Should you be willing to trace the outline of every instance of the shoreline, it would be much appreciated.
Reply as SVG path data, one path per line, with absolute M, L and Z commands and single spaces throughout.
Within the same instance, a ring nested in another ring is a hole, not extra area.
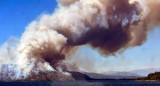
M 135 80 L 138 81 L 160 81 L 160 80 Z

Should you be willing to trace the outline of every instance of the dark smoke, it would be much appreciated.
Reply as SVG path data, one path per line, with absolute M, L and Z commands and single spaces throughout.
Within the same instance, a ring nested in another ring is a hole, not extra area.
M 109 22 L 105 23 L 109 25 L 109 27 L 102 27 L 98 25 L 93 27 L 89 23 L 85 23 L 87 27 L 90 27 L 91 29 L 81 36 L 78 40 L 74 41 L 74 38 L 72 38 L 72 34 L 71 32 L 63 31 L 57 31 L 61 34 L 62 34 L 68 38 L 66 46 L 68 46 L 72 47 L 81 45 L 90 44 L 92 47 L 97 48 L 105 54 L 107 55 L 108 54 L 113 53 L 117 51 L 127 45 L 131 38 L 129 27 L 130 25 L 137 24 L 139 20 L 140 19 L 134 19 L 134 16 L 140 16 L 141 11 L 140 6 L 137 1 L 133 4 L 130 4 L 128 0 L 121 0 L 123 1 L 117 0 L 110 0 L 108 1 L 111 3 L 107 4 L 106 9 L 107 15 L 106 13 L 106 18 L 105 20 Z

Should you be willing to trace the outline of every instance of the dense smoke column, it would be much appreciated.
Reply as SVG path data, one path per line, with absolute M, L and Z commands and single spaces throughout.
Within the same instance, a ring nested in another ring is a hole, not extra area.
M 82 21 L 85 25 L 84 29 L 85 28 L 89 28 L 86 32 L 82 33 L 82 35 L 77 39 L 76 40 L 73 36 L 74 32 L 73 34 L 70 30 L 60 29 L 56 29 L 57 32 L 64 35 L 67 39 L 67 42 L 62 49 L 62 52 L 64 47 L 68 52 L 71 51 L 72 47 L 77 46 L 88 44 L 90 44 L 92 47 L 97 48 L 101 51 L 100 52 L 106 55 L 113 53 L 117 51 L 126 45 L 131 39 L 130 33 L 128 29 L 129 29 L 128 27 L 132 24 L 137 24 L 140 18 L 141 9 L 138 3 L 136 1 L 134 4 L 130 4 L 128 0 L 119 1 L 115 0 L 108 0 L 107 3 L 103 4 L 105 8 L 104 7 L 105 11 L 105 16 L 103 20 L 108 21 L 104 24 L 109 26 L 103 26 L 100 24 L 102 20 L 98 20 L 98 24 L 93 26 L 94 22 L 100 13 L 102 9 L 98 8 L 96 9 L 98 10 L 97 14 L 93 15 L 96 17 L 92 19 L 94 21 L 90 22 L 87 19 Z M 61 53 L 51 56 L 49 53 L 48 56 L 43 56 L 44 59 L 48 62 L 54 66 L 55 63 L 63 59 L 65 59 L 65 54 L 62 54 Z M 52 57 L 53 58 L 48 58 L 48 57 Z M 69 14 L 68 16 L 70 16 Z M 43 53 L 42 55 L 44 55 Z M 58 58 L 55 58 L 56 57 Z
M 57 31 L 60 33 L 64 35 L 68 38 L 66 46 L 75 46 L 87 44 L 90 44 L 92 47 L 97 48 L 101 51 L 102 49 L 103 54 L 108 54 L 116 52 L 118 50 L 126 45 L 131 39 L 130 33 L 128 29 L 129 29 L 128 27 L 132 24 L 137 24 L 140 18 L 141 9 L 138 3 L 136 2 L 133 4 L 129 4 L 129 1 L 127 0 L 120 1 L 114 0 L 108 0 L 109 3 L 108 4 L 104 4 L 106 8 L 105 9 L 106 14 L 105 21 L 107 21 L 105 25 L 108 25 L 108 27 L 104 27 L 99 25 L 93 26 L 93 25 L 86 22 L 86 26 L 90 28 L 87 32 L 80 37 L 77 41 L 74 41 L 74 40 L 71 36 L 72 33 L 69 33 L 65 31 Z M 100 21 L 102 21 L 101 19 Z
M 97 48 L 103 55 L 113 54 L 114 53 L 120 49 L 126 46 L 131 39 L 132 39 L 129 28 L 130 26 L 139 22 L 141 15 L 141 7 L 139 3 L 135 2 L 131 4 L 130 5 L 129 0 L 118 1 L 116 0 L 77 0 L 75 1 L 71 0 L 67 1 L 63 0 L 59 0 L 59 9 L 58 9 L 51 15 L 43 15 L 40 19 L 39 21 L 34 21 L 27 27 L 25 32 L 23 34 L 20 41 L 20 45 L 18 49 L 19 54 L 17 55 L 22 58 L 20 59 L 19 60 L 19 64 L 22 65 L 23 70 L 27 69 L 31 62 L 33 62 L 31 58 L 36 58 L 40 59 L 40 62 L 45 62 L 42 60 L 49 62 L 52 67 L 56 68 L 60 61 L 65 59 L 68 54 L 68 53 L 72 54 L 76 51 L 75 47 L 88 44 L 92 46 L 93 48 Z
M 88 32 L 87 36 L 89 40 L 88 40 L 90 44 L 94 47 L 96 47 L 100 49 L 101 50 L 103 50 L 103 54 L 106 54 L 113 53 L 125 46 L 131 39 L 129 29 L 128 27 L 132 24 L 136 24 L 138 22 L 140 13 L 140 9 L 137 7 L 138 5 L 137 3 L 131 4 L 128 3 L 128 0 L 119 1 L 115 0 L 112 0 L 107 8 L 108 15 L 105 15 L 109 17 L 108 19 L 108 23 L 109 25 L 108 29 L 103 27 L 98 27 L 100 26 L 94 27 L 97 28 L 93 30 Z

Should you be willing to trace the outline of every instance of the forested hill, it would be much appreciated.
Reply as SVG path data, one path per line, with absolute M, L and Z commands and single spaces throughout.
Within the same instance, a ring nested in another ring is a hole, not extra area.
M 147 77 L 137 78 L 137 80 L 160 80 L 160 72 L 156 72 L 154 73 L 150 73 Z

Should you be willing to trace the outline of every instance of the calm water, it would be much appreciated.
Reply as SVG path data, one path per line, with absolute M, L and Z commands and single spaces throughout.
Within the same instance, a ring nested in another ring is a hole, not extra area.
M 146 81 L 142 81 L 126 80 L 104 80 L 102 81 L 88 81 L 90 82 L 86 81 L 78 81 L 70 82 L 72 81 L 68 82 L 10 82 L 8 83 L 4 82 L 0 82 L 0 86 L 160 86 L 160 82 L 156 81 L 148 81 L 150 82 Z

